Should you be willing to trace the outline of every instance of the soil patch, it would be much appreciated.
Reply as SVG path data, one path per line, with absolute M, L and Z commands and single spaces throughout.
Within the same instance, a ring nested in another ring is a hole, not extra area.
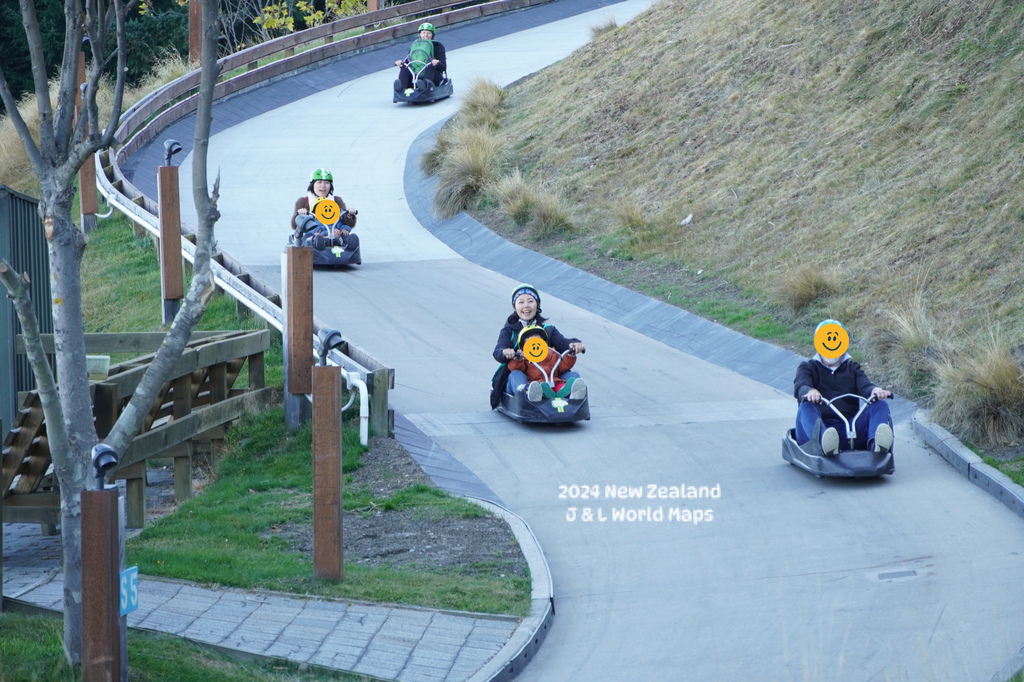
M 343 518 L 343 540 L 345 561 L 368 566 L 410 569 L 448 570 L 467 575 L 490 574 L 504 576 L 529 576 L 528 565 L 511 530 L 503 520 L 494 516 L 466 518 L 437 518 L 423 510 L 385 510 L 371 509 L 346 512 Z M 387 497 L 416 483 L 436 487 L 415 461 L 396 440 L 376 437 L 370 439 L 368 451 L 363 454 L 361 467 L 351 474 L 351 481 L 346 481 L 347 490 L 367 490 L 376 498 Z M 172 467 L 150 468 L 147 490 L 147 514 L 150 521 L 175 511 Z M 283 538 L 292 552 L 312 554 L 312 524 L 283 524 L 262 535 Z M 200 459 L 194 468 L 194 489 L 199 490 L 210 478 L 209 469 Z

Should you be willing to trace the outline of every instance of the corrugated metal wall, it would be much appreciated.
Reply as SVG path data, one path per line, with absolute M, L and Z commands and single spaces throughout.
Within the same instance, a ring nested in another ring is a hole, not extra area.
M 0 255 L 19 272 L 28 272 L 31 282 L 30 292 L 41 333 L 53 333 L 49 271 L 48 248 L 38 212 L 37 200 L 0 185 Z M 6 297 L 6 290 L 0 285 L 0 353 L 0 416 L 5 430 L 12 427 L 17 408 L 17 392 L 35 389 L 35 381 L 26 355 L 15 355 L 15 338 L 20 329 L 12 301 Z

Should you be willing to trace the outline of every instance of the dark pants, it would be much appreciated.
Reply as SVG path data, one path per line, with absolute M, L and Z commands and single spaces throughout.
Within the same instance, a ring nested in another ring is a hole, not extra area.
M 420 73 L 419 80 L 428 80 L 434 83 L 435 86 L 440 84 L 443 79 L 443 74 L 437 70 L 434 66 L 428 64 Z M 412 88 L 413 79 L 413 75 L 407 66 L 401 66 L 399 73 L 399 79 L 402 90 Z
M 889 408 L 883 399 L 867 405 L 855 423 L 856 437 L 852 447 L 846 436 L 846 425 L 829 407 L 805 401 L 800 403 L 796 420 L 796 442 L 802 445 L 810 440 L 815 426 L 819 419 L 823 422 L 822 433 L 827 427 L 837 428 L 841 450 L 869 450 L 873 448 L 874 435 L 879 425 L 886 423 L 891 427 L 892 423 Z

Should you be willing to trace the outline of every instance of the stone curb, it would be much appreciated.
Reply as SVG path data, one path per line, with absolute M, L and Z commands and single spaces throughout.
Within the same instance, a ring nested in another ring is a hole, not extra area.
M 930 410 L 918 409 L 914 414 L 912 422 L 914 432 L 970 482 L 990 494 L 1019 516 L 1024 519 L 1024 487 L 1017 484 L 1004 474 L 986 463 L 976 454 L 960 442 L 955 436 L 939 425 L 930 420 Z M 989 682 L 1009 682 L 1024 666 L 1024 648 L 1009 659 L 999 671 L 992 676 Z
M 516 676 L 533 657 L 546 636 L 554 616 L 553 585 L 548 565 L 537 538 L 525 520 L 506 508 L 482 499 L 467 497 L 467 499 L 483 507 L 503 519 L 513 532 L 530 569 L 532 590 L 530 614 L 524 618 L 501 650 L 471 678 L 469 682 L 504 682 Z
M 912 420 L 914 432 L 920 437 L 962 475 L 975 485 L 981 488 L 1000 501 L 1020 517 L 1024 519 L 1024 488 L 1014 482 L 1004 474 L 986 463 L 976 454 L 964 445 L 952 434 L 939 425 L 930 420 L 930 410 L 917 409 Z

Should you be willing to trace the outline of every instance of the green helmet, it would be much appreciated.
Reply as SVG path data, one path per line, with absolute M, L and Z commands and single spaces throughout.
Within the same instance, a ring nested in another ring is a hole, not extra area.
M 434 26 L 428 22 L 423 22 L 419 27 L 417 32 L 426 30 L 431 32 L 432 35 L 436 33 Z
M 313 182 L 317 180 L 324 180 L 329 181 L 333 183 L 333 176 L 331 172 L 327 170 L 322 168 L 318 168 L 312 172 L 310 178 L 310 182 Z

